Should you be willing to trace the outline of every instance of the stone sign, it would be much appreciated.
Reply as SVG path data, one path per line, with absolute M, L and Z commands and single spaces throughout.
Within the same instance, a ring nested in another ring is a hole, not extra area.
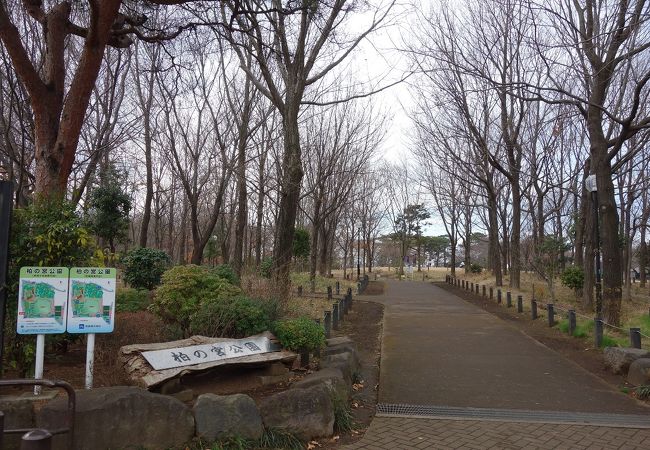
M 231 340 L 215 343 L 171 348 L 162 350 L 148 351 L 142 352 L 142 355 L 153 368 L 155 370 L 160 370 L 193 365 L 269 352 L 271 348 L 269 337 L 252 337 L 247 339 Z

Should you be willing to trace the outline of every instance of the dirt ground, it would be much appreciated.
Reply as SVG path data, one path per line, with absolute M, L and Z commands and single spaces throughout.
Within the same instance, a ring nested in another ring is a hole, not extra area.
M 498 305 L 495 300 L 490 301 L 468 291 L 447 284 L 443 282 L 436 282 L 436 286 L 451 292 L 467 301 L 476 305 L 506 321 L 534 339 L 561 354 L 565 357 L 619 389 L 624 390 L 631 387 L 622 375 L 616 375 L 607 370 L 604 364 L 602 349 L 597 349 L 591 339 L 573 338 L 562 332 L 557 327 L 549 328 L 545 311 L 540 309 L 538 320 L 532 320 L 528 311 L 518 315 L 516 307 L 508 308 L 503 305 Z

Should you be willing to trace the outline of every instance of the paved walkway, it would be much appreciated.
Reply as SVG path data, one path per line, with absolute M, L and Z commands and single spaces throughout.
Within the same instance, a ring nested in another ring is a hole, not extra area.
M 354 449 L 469 448 L 650 448 L 650 409 L 615 390 L 603 381 L 494 316 L 442 289 L 426 283 L 388 281 L 385 296 L 374 298 L 386 305 L 382 346 L 378 414 L 361 441 L 345 448 Z

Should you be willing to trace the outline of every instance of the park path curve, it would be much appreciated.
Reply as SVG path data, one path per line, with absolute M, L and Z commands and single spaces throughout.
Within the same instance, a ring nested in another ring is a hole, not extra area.
M 387 280 L 385 294 L 380 297 L 363 297 L 385 304 L 377 416 L 361 441 L 345 448 L 352 449 L 471 448 L 617 448 L 650 448 L 650 409 L 613 389 L 610 385 L 491 314 L 430 283 Z

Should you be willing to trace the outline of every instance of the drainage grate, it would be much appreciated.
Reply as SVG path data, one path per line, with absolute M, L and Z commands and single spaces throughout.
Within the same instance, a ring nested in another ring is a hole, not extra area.
M 410 417 L 444 419 L 465 420 L 476 420 L 518 422 L 533 422 L 563 424 L 573 424 L 632 428 L 650 428 L 650 416 L 640 415 L 593 413 L 580 413 L 557 411 L 541 411 L 453 407 L 426 405 L 385 404 L 377 404 L 377 416 L 386 417 Z

